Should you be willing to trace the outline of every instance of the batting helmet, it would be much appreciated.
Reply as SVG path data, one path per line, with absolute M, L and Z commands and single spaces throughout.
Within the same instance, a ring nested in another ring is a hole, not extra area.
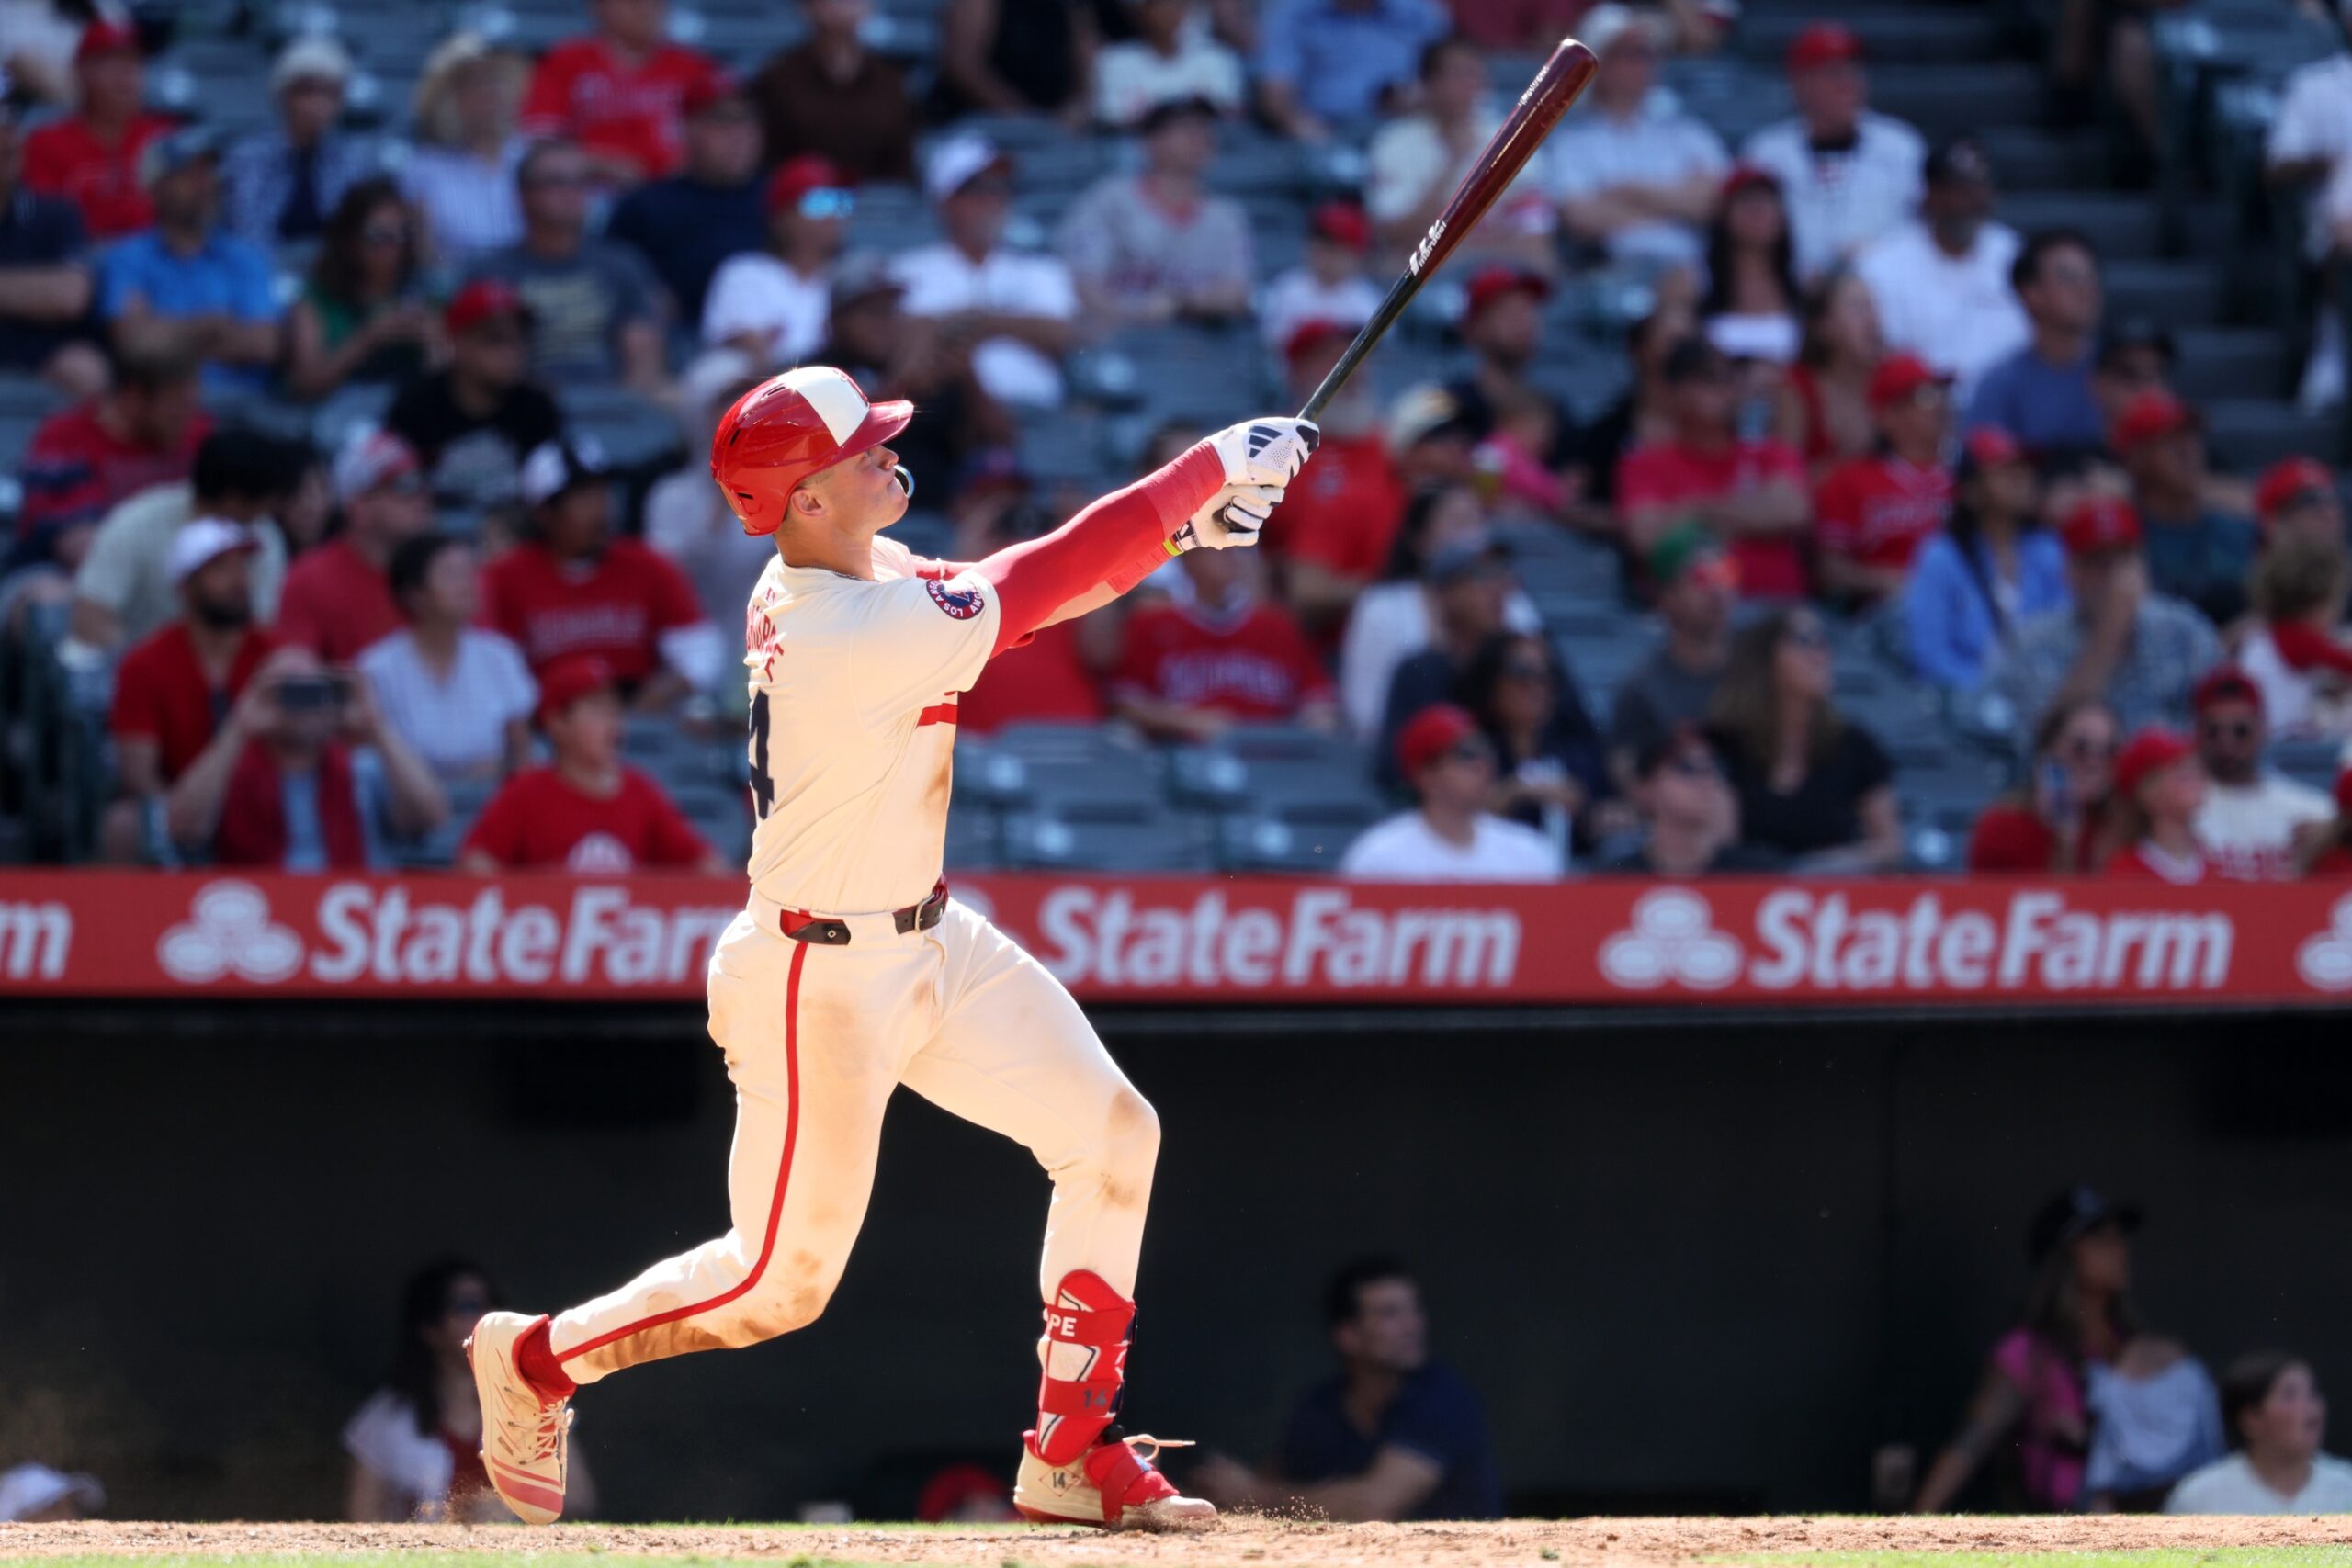
M 787 498 L 797 486 L 815 474 L 886 442 L 906 428 L 915 410 L 904 400 L 873 404 L 846 373 L 830 367 L 803 367 L 778 375 L 748 390 L 723 414 L 715 433 L 711 453 L 712 475 L 747 535 L 772 535 L 781 524 Z

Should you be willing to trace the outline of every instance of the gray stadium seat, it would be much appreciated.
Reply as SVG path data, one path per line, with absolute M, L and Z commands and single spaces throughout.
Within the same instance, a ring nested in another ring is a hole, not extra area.
M 1213 830 L 1208 818 L 1177 811 L 1159 804 L 1099 802 L 1086 805 L 1067 804 L 1053 811 L 1010 812 L 1003 819 L 1003 860 L 1008 866 L 1030 869 L 1080 867 L 1118 872 L 1205 871 L 1214 868 Z

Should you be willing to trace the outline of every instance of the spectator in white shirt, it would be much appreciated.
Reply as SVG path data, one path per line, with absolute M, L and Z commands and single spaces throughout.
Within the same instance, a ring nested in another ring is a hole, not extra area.
M 1660 268 L 1695 265 L 1702 254 L 1702 229 L 1713 210 L 1730 160 L 1721 141 L 1708 126 L 1685 112 L 1656 83 L 1660 28 L 1655 15 L 1605 0 L 1586 15 L 1578 34 L 1600 59 L 1586 107 L 1560 128 L 1550 143 L 1551 186 L 1567 231 L 1577 240 L 1604 247 L 1612 260 Z
M 2223 664 L 2208 672 L 2194 688 L 2195 745 L 2210 784 L 2193 826 L 2213 874 L 2245 882 L 2290 880 L 2297 874 L 2298 850 L 2334 818 L 2334 804 L 2326 793 L 2288 778 L 2262 763 L 2269 736 L 2261 693 L 2244 670 Z
M 1956 378 L 1955 403 L 1965 407 L 1983 371 L 2024 345 L 2031 336 L 2029 322 L 2013 288 L 2011 270 L 2021 243 L 2013 230 L 1991 219 L 1996 192 L 1990 164 L 1976 143 L 1962 138 L 1930 152 L 1924 168 L 1926 190 L 1917 217 L 1864 248 L 1856 267 L 1873 294 L 1888 349 L 1909 350 Z
M 2344 229 L 2352 220 L 2352 52 L 2341 51 L 2297 69 L 2286 79 L 2266 151 L 2271 183 L 2307 193 L 2304 241 L 2309 260 L 2317 267 L 2345 249 Z M 2306 407 L 2325 407 L 2344 396 L 2346 351 L 2339 311 L 2323 310 L 2301 394 Z M 2346 28 L 2352 28 L 2352 0 L 2339 0 Z
M 1367 155 L 1365 205 L 1383 247 L 1400 263 L 1418 244 L 1503 119 L 1502 107 L 1493 102 L 1485 58 L 1470 41 L 1457 36 L 1440 39 L 1423 50 L 1419 70 L 1420 93 L 1418 111 L 1385 124 L 1372 140 Z M 1555 268 L 1554 216 L 1543 194 L 1523 173 L 1478 226 L 1460 240 L 1461 254 L 1507 258 L 1548 275 Z
M 1278 275 L 1262 294 L 1257 311 L 1261 336 L 1268 347 L 1279 353 L 1295 331 L 1310 321 L 1326 321 L 1354 328 L 1369 319 L 1380 304 L 1381 291 L 1364 273 L 1364 262 L 1372 243 L 1372 227 L 1363 209 L 1351 202 L 1336 198 L 1322 203 L 1312 212 L 1303 263 Z
M 529 722 L 537 693 L 519 649 L 508 638 L 478 626 L 481 601 L 481 564 L 471 544 L 451 534 L 431 534 L 402 542 L 390 564 L 390 589 L 409 624 L 360 653 L 356 666 L 369 682 L 387 723 L 441 780 L 499 780 L 525 763 L 529 752 Z
M 1057 407 L 1065 396 L 1058 361 L 1072 344 L 1079 301 L 1069 270 L 1057 257 L 1012 253 L 1001 242 L 1012 197 L 1011 160 L 984 137 L 958 135 L 934 151 L 925 169 L 925 192 L 936 205 L 946 240 L 899 256 L 892 272 L 905 290 L 903 308 L 911 315 L 942 319 L 942 329 L 953 339 L 976 343 L 972 360 L 980 385 L 997 400 L 1032 407 Z
M 2309 1363 L 2282 1351 L 2265 1351 L 2245 1356 L 2226 1368 L 2220 1382 L 2220 1397 L 2227 1436 L 2236 1452 L 2188 1474 L 2175 1486 L 2163 1506 L 2171 1514 L 2282 1515 L 2352 1513 L 2352 1463 L 2321 1451 L 2325 1433 L 2326 1404 Z
M 1058 233 L 1058 245 L 1091 320 L 1103 323 L 1229 321 L 1248 314 L 1254 275 L 1248 215 L 1235 199 L 1208 193 L 1204 175 L 1216 153 L 1216 116 L 1207 100 L 1195 98 L 1163 103 L 1148 112 L 1141 124 L 1145 166 L 1139 174 L 1110 175 L 1089 189 L 1069 210 Z
M 1418 807 L 1382 821 L 1360 835 L 1341 858 L 1341 874 L 1359 880 L 1409 882 L 1526 882 L 1554 880 L 1565 871 L 1561 852 L 1542 833 L 1496 816 L 1487 809 L 1496 794 L 1497 766 L 1494 750 L 1467 712 L 1448 703 L 1423 709 L 1397 737 L 1397 761 L 1419 800 Z
M 1192 98 L 1205 99 L 1223 116 L 1238 113 L 1244 99 L 1244 79 L 1239 59 L 1213 35 L 1205 16 L 1195 11 L 1190 0 L 1135 0 L 1128 9 L 1137 36 L 1103 46 L 1095 54 L 1093 114 L 1098 123 L 1112 130 L 1130 129 L 1159 105 Z
M 418 138 L 400 171 L 401 183 L 424 223 L 425 237 L 435 256 L 454 267 L 513 244 L 521 237 L 522 219 L 514 175 L 527 143 L 517 132 L 519 103 L 528 67 L 520 58 L 494 50 L 478 35 L 459 32 L 444 41 L 428 61 L 414 96 L 413 118 Z
M 730 256 L 714 275 L 704 310 L 700 333 L 706 345 L 737 349 L 759 365 L 778 369 L 799 363 L 825 342 L 831 285 L 827 271 L 840 253 L 854 199 L 838 168 L 820 155 L 802 154 L 780 164 L 770 179 L 764 197 L 770 228 L 770 250 Z
M 1775 175 L 1789 208 L 1798 274 L 1808 282 L 1854 256 L 1863 246 L 1904 224 L 1918 205 L 1926 145 L 1917 131 L 1901 120 L 1867 109 L 1860 39 L 1843 26 L 1823 21 L 1806 28 L 1791 45 L 1785 62 L 1798 114 L 1757 131 L 1745 145 L 1742 161 Z

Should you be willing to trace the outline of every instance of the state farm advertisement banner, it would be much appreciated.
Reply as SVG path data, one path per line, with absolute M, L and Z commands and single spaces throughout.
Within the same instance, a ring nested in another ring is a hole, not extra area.
M 2323 1005 L 2352 998 L 2352 888 L 2341 884 L 2168 887 L 2085 881 L 1583 881 L 1532 887 L 1380 886 L 1281 880 L 1004 875 L 957 880 L 954 896 L 1004 925 L 1085 1000 L 1100 1002 L 1746 1005 L 2199 1001 Z M 687 878 L 365 878 L 91 872 L 15 872 L 0 877 L 0 995 L 62 997 L 305 997 L 694 1000 L 712 946 L 741 909 L 741 883 Z

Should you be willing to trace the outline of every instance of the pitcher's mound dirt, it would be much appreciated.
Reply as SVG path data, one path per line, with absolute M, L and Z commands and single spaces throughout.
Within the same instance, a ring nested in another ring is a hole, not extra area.
M 1454 1568 L 1555 1561 L 1594 1568 L 1643 1568 L 1780 1552 L 1894 1551 L 2034 1552 L 2177 1548 L 2352 1545 L 2352 1518 L 2070 1517 L 2038 1518 L 1600 1518 L 1566 1521 L 1353 1526 L 1239 1517 L 1206 1536 L 1155 1537 L 1049 1529 L 736 1529 L 563 1525 L 548 1529 L 471 1527 L 91 1522 L 46 1526 L 0 1525 L 0 1559 L 96 1554 L 273 1554 L 400 1551 L 821 1559 L 969 1568 L 1109 1568 L 1113 1564 L 1151 1568 Z

